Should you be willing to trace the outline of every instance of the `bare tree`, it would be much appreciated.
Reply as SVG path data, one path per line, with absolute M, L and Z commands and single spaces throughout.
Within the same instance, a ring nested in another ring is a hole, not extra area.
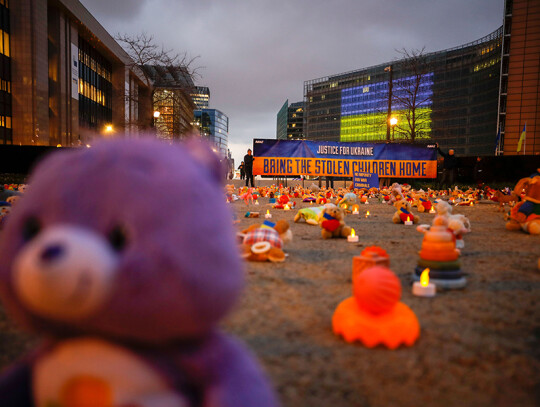
M 185 131 L 185 119 L 189 114 L 189 104 L 193 103 L 190 96 L 194 88 L 194 79 L 200 77 L 199 71 L 202 67 L 196 67 L 194 63 L 198 57 L 189 57 L 187 53 L 176 53 L 171 49 L 167 49 L 162 45 L 156 44 L 153 36 L 143 32 L 134 36 L 126 34 L 118 34 L 114 37 L 123 47 L 132 60 L 132 64 L 130 68 L 138 72 L 149 91 L 142 93 L 126 90 L 126 99 L 132 101 L 146 99 L 143 103 L 152 108 L 142 109 L 143 113 L 134 124 L 143 129 L 157 125 L 164 131 L 178 137 L 182 131 Z M 157 124 L 154 118 L 154 106 L 167 106 L 176 111 L 171 112 L 172 122 L 161 120 Z M 179 119 L 183 123 L 178 123 Z
M 394 90 L 392 96 L 392 100 L 393 110 L 398 110 L 403 112 L 401 118 L 395 128 L 400 138 L 404 138 L 414 143 L 416 139 L 428 137 L 431 131 L 430 127 L 432 95 L 431 85 L 433 72 L 433 68 L 429 62 L 423 48 L 420 50 L 409 50 L 403 49 L 399 52 L 402 58 L 394 64 L 402 74 L 394 81 Z

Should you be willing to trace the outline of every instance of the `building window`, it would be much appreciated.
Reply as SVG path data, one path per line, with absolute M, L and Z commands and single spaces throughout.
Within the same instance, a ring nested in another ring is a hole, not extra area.
M 96 129 L 112 121 L 112 66 L 110 62 L 98 52 L 87 42 L 79 37 L 79 119 L 81 125 L 89 128 Z

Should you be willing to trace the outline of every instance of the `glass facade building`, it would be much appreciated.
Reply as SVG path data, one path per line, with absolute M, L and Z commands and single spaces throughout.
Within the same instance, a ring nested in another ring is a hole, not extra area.
M 107 124 L 112 123 L 112 64 L 94 48 L 79 36 L 78 46 L 79 58 L 79 126 L 98 131 Z
M 194 111 L 195 120 L 198 124 L 201 135 L 209 140 L 215 147 L 217 152 L 223 157 L 227 156 L 228 146 L 229 124 L 228 116 L 216 109 L 200 109 Z
M 494 154 L 496 137 L 502 36 L 502 27 L 494 32 L 474 42 L 455 48 L 423 55 L 419 58 L 407 58 L 367 68 L 304 82 L 304 131 L 306 139 L 344 141 L 387 141 L 391 133 L 395 140 L 410 140 L 413 127 L 415 140 L 434 140 L 444 148 L 454 148 L 459 155 Z M 399 122 L 390 134 L 388 123 L 389 117 L 396 117 Z M 413 119 L 414 126 L 409 125 Z
M 280 109 L 277 115 L 276 134 L 276 139 L 280 139 L 285 140 L 287 139 L 287 127 L 288 105 L 288 101 L 287 99 Z
M 11 87 L 11 61 L 10 38 L 10 25 L 9 0 L 0 0 L 0 143 L 9 144 L 13 144 L 12 129 L 12 110 Z
M 289 105 L 287 99 L 279 111 L 277 117 L 276 138 L 286 140 L 296 140 L 304 138 L 303 126 L 304 116 L 304 102 L 297 102 Z
M 210 91 L 208 87 L 204 87 L 198 86 L 195 88 L 195 92 L 191 94 L 192 99 L 196 107 L 196 109 L 204 109 L 209 107 Z
M 304 102 L 297 102 L 289 105 L 287 112 L 287 140 L 296 140 L 304 138 L 303 126 L 304 110 Z

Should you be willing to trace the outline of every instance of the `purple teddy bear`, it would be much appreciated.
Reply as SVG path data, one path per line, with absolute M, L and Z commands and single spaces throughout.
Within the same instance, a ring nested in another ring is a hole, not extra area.
M 232 307 L 243 286 L 243 271 L 234 238 L 230 214 L 223 202 L 219 161 L 207 147 L 196 141 L 171 146 L 157 141 L 126 139 L 99 143 L 90 149 L 56 152 L 39 165 L 30 179 L 31 188 L 13 211 L 0 240 L 0 295 L 7 310 L 23 326 L 48 338 L 36 351 L 7 370 L 0 378 L 0 406 L 73 407 L 84 405 L 96 407 L 168 407 L 193 406 L 210 407 L 277 406 L 277 401 L 264 375 L 248 352 L 237 341 L 221 332 L 216 326 Z

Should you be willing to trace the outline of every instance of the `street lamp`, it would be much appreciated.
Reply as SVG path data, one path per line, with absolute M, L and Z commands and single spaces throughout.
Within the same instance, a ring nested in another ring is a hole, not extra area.
M 157 110 L 156 109 L 153 113 L 153 115 L 151 123 L 151 127 L 154 128 L 156 124 L 156 120 L 160 117 L 160 112 Z
M 111 124 L 106 124 L 104 128 L 104 132 L 105 134 L 109 134 L 113 133 L 114 129 L 113 125 Z
M 392 117 L 390 120 L 390 125 L 392 128 L 392 141 L 394 141 L 394 134 L 395 126 L 397 125 L 398 121 L 399 120 L 395 117 Z

